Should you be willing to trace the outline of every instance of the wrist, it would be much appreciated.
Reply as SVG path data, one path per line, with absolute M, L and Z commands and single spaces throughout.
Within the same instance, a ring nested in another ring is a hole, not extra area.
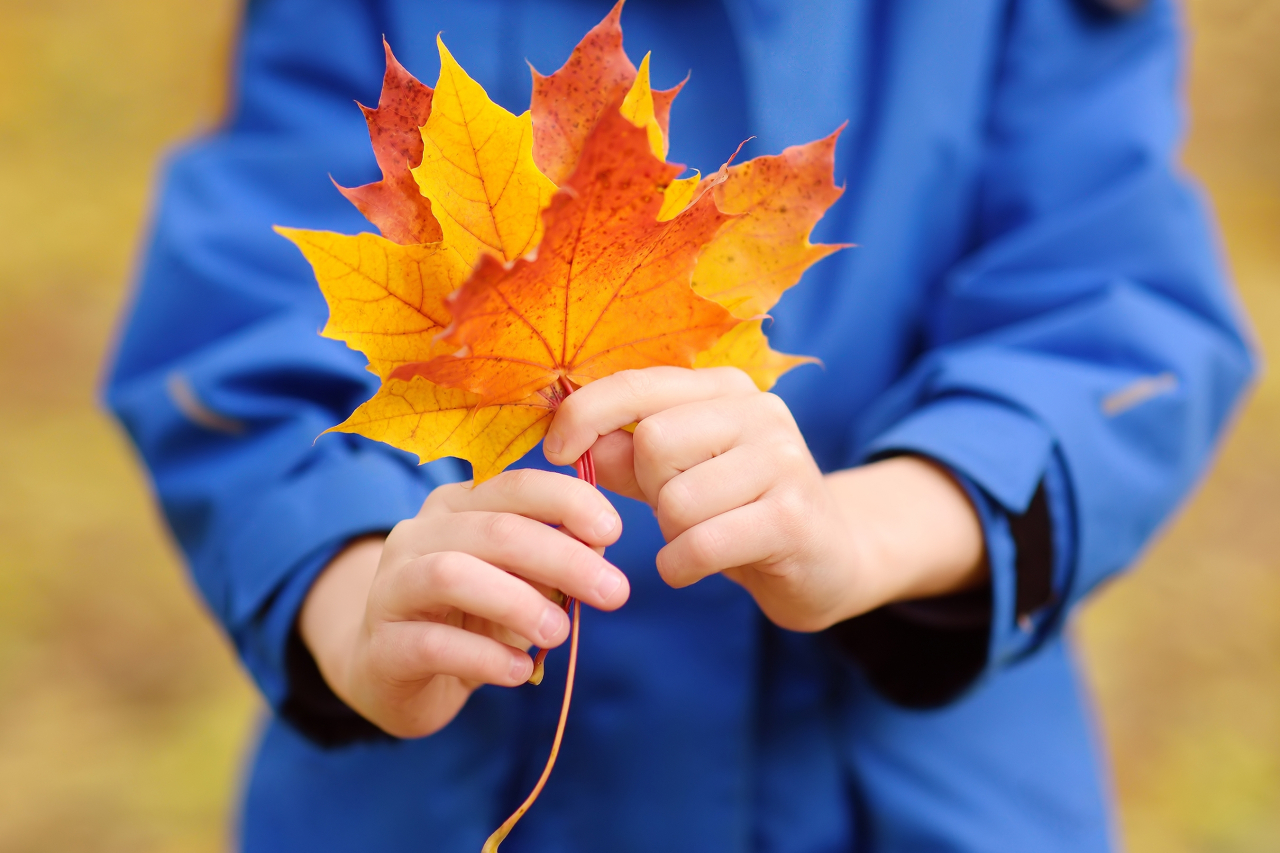
M 987 579 L 985 547 L 980 518 L 961 485 L 944 467 L 922 457 L 902 456 L 827 475 L 827 483 L 839 508 L 850 574 L 841 621 L 893 602 L 944 595 L 981 586 Z
M 303 603 L 298 619 L 299 634 L 326 682 L 338 697 L 351 705 L 350 676 L 352 661 L 364 623 L 368 597 L 382 552 L 385 536 L 365 536 L 351 541 L 333 558 L 317 578 Z

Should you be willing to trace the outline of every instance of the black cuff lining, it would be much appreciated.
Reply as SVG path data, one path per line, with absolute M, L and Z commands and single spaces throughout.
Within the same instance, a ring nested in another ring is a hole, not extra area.
M 279 709 L 279 716 L 312 741 L 325 748 L 335 748 L 359 742 L 391 741 L 395 739 L 355 712 L 334 693 L 322 676 L 313 657 L 303 642 L 296 627 L 291 631 L 286 648 L 286 672 L 289 691 Z
M 917 621 L 893 606 L 886 606 L 833 626 L 827 632 L 837 646 L 857 663 L 875 690 L 891 702 L 907 708 L 924 709 L 942 706 L 957 698 L 977 677 L 986 666 L 989 631 L 986 623 L 975 627 L 957 628 L 937 622 Z M 969 611 L 985 605 L 989 613 L 990 587 L 928 601 L 939 606 L 954 603 L 958 609 Z
M 1142 11 L 1149 5 L 1147 0 L 1084 0 L 1085 7 L 1091 11 L 1113 17 L 1121 17 L 1135 14 Z
M 1010 532 L 1016 548 L 1015 568 L 1017 581 L 1015 603 L 1017 617 L 1027 616 L 1041 609 L 1053 600 L 1053 531 L 1045 487 L 1041 480 L 1026 511 L 1023 515 L 1009 517 Z
M 891 604 L 836 625 L 827 632 L 836 645 L 859 666 L 874 689 L 888 700 L 903 707 L 921 709 L 940 707 L 959 697 L 978 677 L 987 666 L 991 611 L 991 588 L 987 587 L 942 597 Z M 1010 532 L 1015 545 L 1016 617 L 1029 616 L 1053 601 L 1053 533 L 1045 487 L 1041 481 L 1024 515 L 1009 516 Z

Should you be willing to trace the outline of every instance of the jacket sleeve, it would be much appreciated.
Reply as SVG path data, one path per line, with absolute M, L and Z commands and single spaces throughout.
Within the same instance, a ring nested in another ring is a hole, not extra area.
M 449 460 L 419 469 L 411 457 L 356 437 L 322 434 L 373 392 L 377 382 L 360 355 L 318 335 L 327 311 L 306 261 L 270 227 L 279 224 L 354 232 L 371 228 L 331 184 L 328 174 L 349 187 L 378 178 L 363 120 L 353 100 L 376 103 L 383 69 L 377 5 L 323 0 L 261 0 L 249 3 L 237 64 L 236 104 L 224 127 L 175 152 L 165 169 L 140 282 L 105 388 L 107 402 L 123 423 L 151 472 L 158 499 L 208 606 L 226 630 L 267 699 L 277 708 L 293 708 L 287 656 L 296 612 L 311 581 L 342 542 L 360 534 L 386 530 L 417 511 L 432 483 L 461 478 L 462 470 Z
M 1255 366 L 1239 309 L 1223 276 L 1203 204 L 1174 167 L 1180 128 L 1178 64 L 1181 41 L 1173 4 L 1160 0 L 1129 16 L 1114 16 L 1070 0 L 1024 0 L 1012 4 L 990 111 L 988 147 L 976 220 L 977 248 L 945 276 L 930 312 L 927 350 L 904 378 L 887 392 L 860 427 L 858 459 L 913 452 L 941 461 L 959 475 L 983 518 L 992 577 L 979 643 L 943 624 L 973 611 L 962 599 L 879 611 L 838 627 L 834 634 L 860 658 L 884 693 L 912 705 L 947 702 L 982 675 L 1031 654 L 1062 625 L 1071 608 L 1094 587 L 1129 564 L 1199 477 Z

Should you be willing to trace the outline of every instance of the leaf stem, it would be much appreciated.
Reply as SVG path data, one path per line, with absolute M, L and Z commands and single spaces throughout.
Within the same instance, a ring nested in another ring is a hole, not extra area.
M 497 853 L 500 844 L 531 806 L 540 794 L 552 771 L 560 748 L 571 701 L 577 657 L 580 617 L 580 601 L 573 599 L 573 625 L 571 635 L 571 643 L 565 691 L 558 723 L 552 747 L 542 774 L 526 799 L 512 815 L 496 830 L 489 836 L 482 849 L 482 853 Z
M 482 849 L 482 853 L 497 853 L 500 844 L 537 799 L 548 780 L 557 759 L 565 728 L 572 697 L 578 652 L 581 604 L 577 599 L 566 598 L 564 605 L 567 613 L 572 604 L 572 620 L 569 657 L 565 689 L 559 718 L 551 750 L 542 774 L 526 799 L 508 819 L 488 837 Z M 598 486 L 592 453 L 588 449 L 573 465 L 579 477 L 593 486 Z M 535 660 L 534 672 L 529 682 L 536 685 L 542 681 L 543 663 L 548 649 L 539 649 Z M 572 386 L 562 378 L 559 385 L 565 396 L 573 392 Z

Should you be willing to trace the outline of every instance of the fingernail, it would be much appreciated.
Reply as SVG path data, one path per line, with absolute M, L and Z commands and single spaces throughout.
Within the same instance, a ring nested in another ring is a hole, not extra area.
M 605 510 L 598 516 L 596 521 L 592 527 L 591 533 L 594 539 L 602 540 L 610 536 L 615 530 L 619 520 L 615 512 Z
M 563 448 L 564 444 L 563 438 L 556 434 L 548 434 L 544 439 L 544 453 L 549 454 L 559 454 Z
M 542 642 L 549 642 L 556 634 L 561 624 L 562 616 L 562 611 L 558 608 L 549 607 L 544 609 L 544 613 L 539 626 L 539 635 Z
M 513 679 L 521 682 L 526 681 L 531 673 L 532 663 L 528 656 L 518 657 L 513 659 L 511 670 L 511 676 Z
M 607 601 L 614 592 L 618 590 L 622 583 L 622 577 L 620 572 L 607 570 L 602 573 L 595 587 L 595 591 L 600 601 Z

